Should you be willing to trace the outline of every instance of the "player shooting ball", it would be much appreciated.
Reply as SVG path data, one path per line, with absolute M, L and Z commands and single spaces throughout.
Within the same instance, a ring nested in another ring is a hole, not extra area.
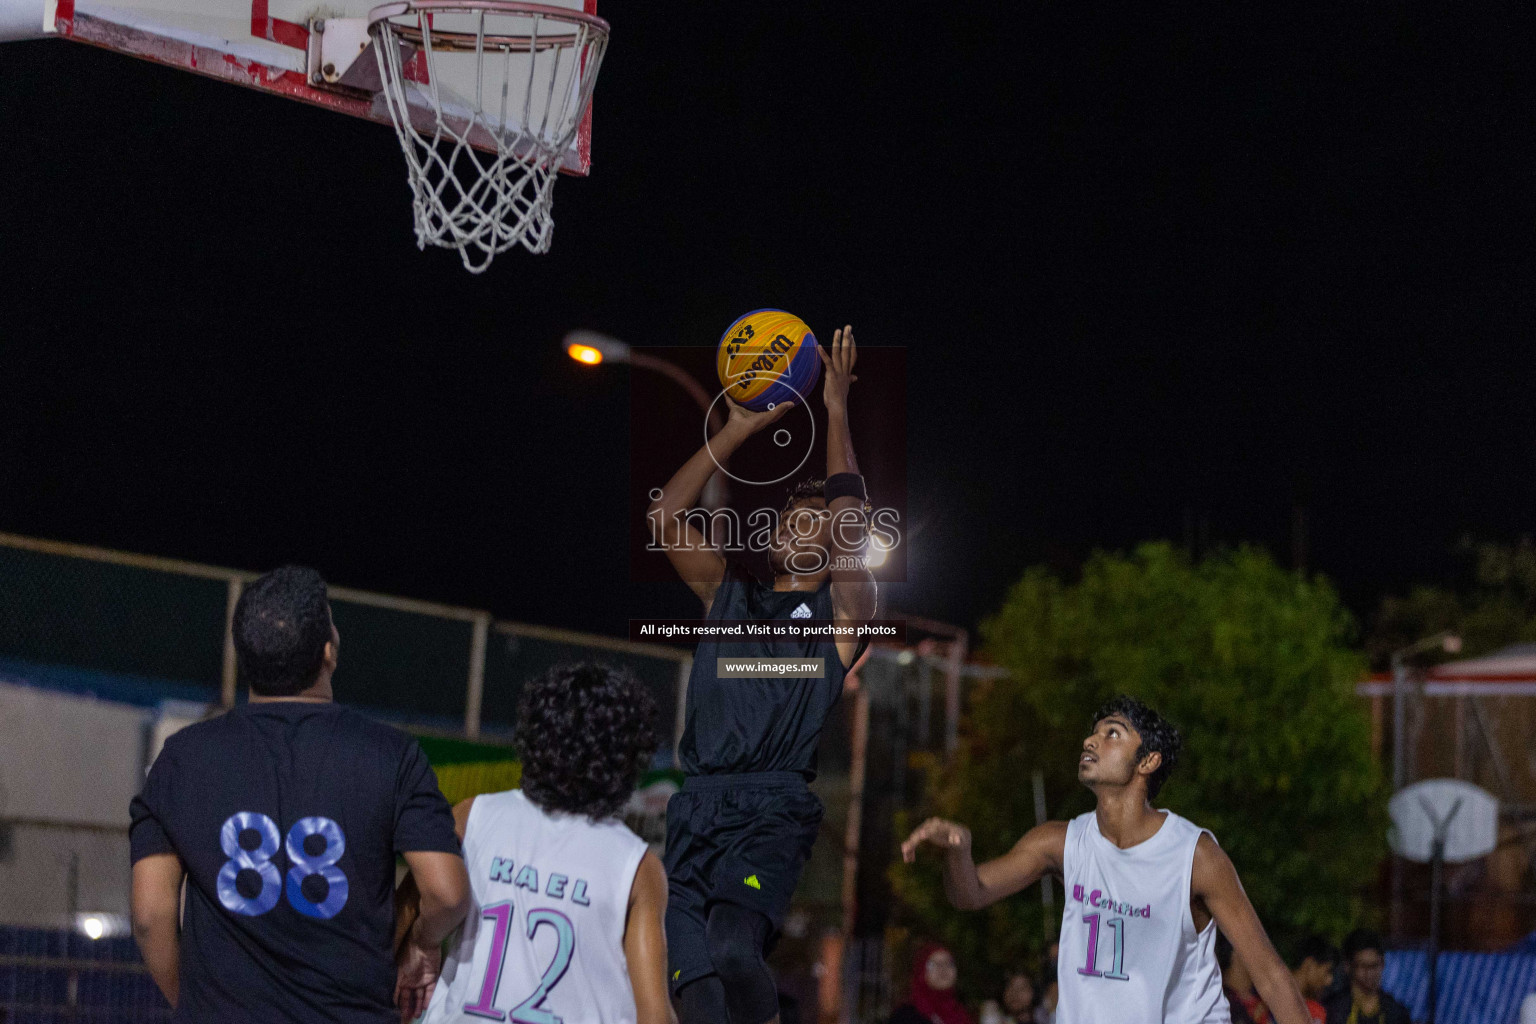
M 806 785 L 815 776 L 818 737 L 864 644 L 857 638 L 813 637 L 706 640 L 698 645 L 687 690 L 685 730 L 679 752 L 686 780 L 668 806 L 665 861 L 670 892 L 666 922 L 671 984 L 680 1001 L 682 1024 L 767 1024 L 778 1021 L 777 992 L 764 960 L 774 943 L 822 819 L 823 805 Z M 850 438 L 846 404 L 858 352 L 850 326 L 836 332 L 829 350 L 817 348 L 825 371 L 823 398 L 828 418 L 826 478 L 796 485 L 775 529 L 770 554 L 773 582 L 766 586 L 738 563 L 729 562 L 685 519 L 710 477 L 748 438 L 782 418 L 793 403 L 781 403 L 771 411 L 752 412 L 732 402 L 727 424 L 676 472 L 647 513 L 649 522 L 663 524 L 663 543 L 673 567 L 701 600 L 707 620 L 791 620 L 807 625 L 863 626 L 876 614 L 876 585 L 862 558 L 866 541 L 866 494 Z M 750 658 L 765 662 L 821 659 L 820 674 L 719 674 L 716 658 Z

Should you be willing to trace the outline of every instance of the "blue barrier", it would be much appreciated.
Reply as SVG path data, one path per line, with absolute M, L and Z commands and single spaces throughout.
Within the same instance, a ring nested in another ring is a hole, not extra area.
M 1449 952 L 1440 954 L 1438 966 L 1436 1024 L 1516 1024 L 1521 1003 L 1525 996 L 1536 991 L 1536 955 L 1522 952 L 1494 953 Z M 1428 962 L 1424 951 L 1393 951 L 1386 954 L 1381 987 L 1408 1006 L 1413 1020 L 1422 1021 L 1428 1017 Z
M 167 1021 L 171 1010 L 151 979 L 131 938 L 105 938 L 93 941 L 81 935 L 62 931 L 0 927 L 0 1018 L 8 1024 L 55 1024 L 70 1020 L 132 1024 Z

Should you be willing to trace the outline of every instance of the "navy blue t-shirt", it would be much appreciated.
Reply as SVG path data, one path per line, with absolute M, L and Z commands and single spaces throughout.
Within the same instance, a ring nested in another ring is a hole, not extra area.
M 395 1021 L 393 951 L 395 854 L 410 851 L 459 852 L 452 815 L 426 759 L 414 738 L 333 703 L 283 701 L 246 704 L 171 735 L 149 773 L 143 792 L 131 803 L 133 861 L 155 854 L 175 853 L 188 872 L 181 944 L 180 995 L 173 1021 L 382 1023 Z

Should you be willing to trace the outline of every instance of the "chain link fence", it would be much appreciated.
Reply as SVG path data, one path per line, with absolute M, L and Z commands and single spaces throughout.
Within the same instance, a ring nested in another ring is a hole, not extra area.
M 168 699 L 230 704 L 235 698 L 234 658 L 226 627 L 241 588 L 255 573 L 0 534 L 0 669 L 30 680 L 147 706 Z M 345 651 L 333 683 L 338 700 L 406 727 L 452 736 L 507 735 L 515 723 L 515 704 L 524 679 L 562 661 L 599 660 L 627 667 L 651 687 L 662 716 L 663 736 L 674 733 L 675 709 L 691 655 L 688 651 L 559 629 L 495 620 L 489 612 L 333 586 L 332 609 Z

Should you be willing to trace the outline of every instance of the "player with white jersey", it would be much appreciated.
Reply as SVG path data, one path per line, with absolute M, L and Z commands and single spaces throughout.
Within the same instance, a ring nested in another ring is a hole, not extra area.
M 1100 710 L 1079 759 L 1078 778 L 1097 796 L 1097 808 L 1068 822 L 1049 822 L 1032 829 L 1006 854 L 977 867 L 971 855 L 971 835 L 966 826 L 936 818 L 923 823 L 902 845 L 903 859 L 910 863 L 924 842 L 945 851 L 944 881 L 948 900 L 958 909 L 981 909 L 1021 890 L 1049 872 L 1064 878 L 1067 897 L 1059 943 L 1057 1024 L 1229 1024 L 1231 1018 L 1214 950 L 1217 926 L 1228 937 L 1278 1024 L 1308 1024 L 1310 1018 L 1293 976 L 1272 947 L 1231 863 L 1210 832 L 1169 811 L 1156 809 L 1150 804 L 1175 764 L 1180 744 L 1178 732 L 1151 709 L 1133 698 L 1119 697 Z
M 675 1024 L 667 991 L 664 922 L 668 885 L 660 859 L 616 817 L 634 789 L 639 773 L 656 749 L 655 706 L 644 686 L 626 672 L 588 664 L 558 667 L 526 685 L 519 701 L 516 745 L 522 758 L 522 788 L 463 800 L 453 809 L 475 903 L 441 967 L 408 944 L 401 962 L 397 998 L 405 1021 L 425 1007 L 425 1023 L 502 1021 L 514 1024 Z M 409 882 L 401 888 L 409 907 Z

